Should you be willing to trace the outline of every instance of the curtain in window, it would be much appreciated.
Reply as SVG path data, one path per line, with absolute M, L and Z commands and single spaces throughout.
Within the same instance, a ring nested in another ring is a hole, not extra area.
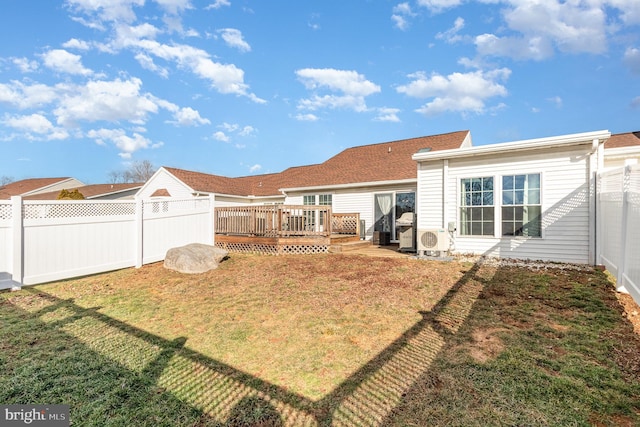
M 392 207 L 392 194 L 380 194 L 376 195 L 376 199 L 381 216 L 378 220 L 380 221 L 380 231 L 389 232 L 391 231 L 391 220 L 390 215 Z

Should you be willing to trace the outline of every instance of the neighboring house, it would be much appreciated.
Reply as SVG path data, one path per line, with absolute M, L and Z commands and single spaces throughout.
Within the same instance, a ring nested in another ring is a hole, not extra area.
M 425 246 L 420 240 L 441 230 L 440 238 L 452 237 L 454 252 L 479 254 L 508 258 L 535 259 L 594 264 L 595 260 L 595 217 L 596 195 L 594 188 L 595 174 L 603 169 L 606 158 L 605 147 L 611 143 L 609 131 L 594 132 L 498 144 L 455 150 L 415 154 L 412 158 L 418 162 L 418 204 L 417 208 L 418 250 Z
M 0 199 L 9 199 L 13 196 L 19 196 L 26 197 L 39 194 L 51 192 L 59 192 L 64 189 L 70 189 L 85 185 L 82 182 L 74 178 L 68 177 L 63 177 L 61 178 L 36 178 L 26 179 L 10 183 L 0 187 Z
M 395 219 L 405 212 L 414 210 L 417 185 L 416 164 L 410 156 L 421 150 L 439 151 L 470 147 L 472 143 L 469 130 L 349 148 L 320 164 L 290 168 L 280 173 L 233 178 L 166 167 L 161 167 L 136 195 L 141 198 L 175 197 L 180 198 L 209 194 L 214 194 L 217 207 L 256 204 L 319 205 L 331 205 L 334 213 L 359 213 L 361 219 L 365 221 L 366 235 L 371 238 L 374 231 L 388 231 L 394 237 Z
M 87 200 L 100 200 L 133 199 L 137 192 L 143 185 L 143 183 L 119 183 L 115 184 L 93 184 L 67 188 L 69 190 L 73 190 L 77 189 Z M 56 200 L 61 190 L 48 192 L 29 195 L 24 197 L 27 200 Z
M 630 132 L 626 133 L 611 135 L 610 139 L 605 142 L 604 168 L 607 169 L 625 166 L 631 164 L 636 164 L 640 163 L 640 132 Z

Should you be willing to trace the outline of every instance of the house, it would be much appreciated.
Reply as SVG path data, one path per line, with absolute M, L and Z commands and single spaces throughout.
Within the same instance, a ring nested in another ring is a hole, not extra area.
M 374 231 L 385 231 L 395 236 L 395 219 L 405 212 L 413 212 L 417 185 L 416 164 L 411 155 L 421 150 L 439 151 L 465 148 L 472 145 L 470 132 L 466 130 L 457 132 L 354 147 L 346 149 L 323 163 L 290 168 L 280 173 L 258 175 L 233 178 L 167 167 L 161 167 L 138 192 L 137 197 L 144 198 L 176 197 L 181 198 L 213 194 L 217 207 L 275 204 L 296 205 L 330 205 L 334 213 L 359 213 L 360 219 L 364 221 L 367 238 L 372 238 Z
M 640 132 L 627 132 L 629 133 L 614 134 L 605 142 L 604 163 L 604 169 L 610 169 L 620 167 L 632 164 L 636 164 L 640 163 Z
M 435 152 L 417 153 L 412 156 L 418 165 L 417 224 L 419 250 L 433 243 L 421 241 L 434 234 L 445 240 L 457 253 L 471 253 L 499 257 L 558 261 L 595 264 L 595 209 L 596 205 L 595 174 L 604 169 L 606 144 L 611 144 L 611 134 L 607 131 L 593 132 Z M 613 139 L 612 149 L 618 149 L 616 142 L 627 138 L 627 135 Z
M 118 183 L 114 184 L 95 184 L 85 185 L 67 188 L 69 190 L 77 190 L 88 200 L 114 200 L 118 199 L 122 200 L 133 199 L 137 192 L 143 185 L 143 183 Z M 25 195 L 24 200 L 56 200 L 61 190 Z
M 232 178 L 166 167 L 160 168 L 136 195 L 143 198 L 184 197 L 212 194 L 218 207 L 278 204 L 291 205 L 329 205 L 334 213 L 356 213 L 364 220 L 367 240 L 377 232 L 389 233 L 391 241 L 400 242 L 407 228 L 401 226 L 401 215 L 416 213 L 412 228 L 419 252 L 443 250 L 503 257 L 561 261 L 594 264 L 596 251 L 595 208 L 595 177 L 598 172 L 640 161 L 640 131 L 611 135 L 607 130 L 479 146 L 473 146 L 469 130 L 451 133 L 349 148 L 322 163 L 291 168 L 279 173 Z
M 0 187 L 0 200 L 5 199 L 9 199 L 13 196 L 19 196 L 26 197 L 39 194 L 51 192 L 58 192 L 64 189 L 69 189 L 85 185 L 82 182 L 74 178 L 68 177 L 64 177 L 60 178 L 36 178 L 26 179 L 10 183 Z

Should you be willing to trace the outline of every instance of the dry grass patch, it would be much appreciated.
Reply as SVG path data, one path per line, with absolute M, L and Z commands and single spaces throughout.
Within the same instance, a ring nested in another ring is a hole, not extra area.
M 323 397 L 422 318 L 419 312 L 431 310 L 463 274 L 457 264 L 336 255 L 270 257 L 234 254 L 216 270 L 200 275 L 188 275 L 165 270 L 160 263 L 114 273 L 48 285 L 45 291 L 61 299 L 72 298 L 82 307 L 98 306 L 101 313 L 168 340 L 186 338 L 186 347 L 258 378 L 314 400 Z

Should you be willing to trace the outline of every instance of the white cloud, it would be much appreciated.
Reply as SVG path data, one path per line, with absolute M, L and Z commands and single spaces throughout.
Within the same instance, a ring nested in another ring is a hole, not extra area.
M 220 125 L 217 127 L 225 130 L 228 132 L 234 132 L 239 129 L 239 125 L 237 124 L 230 124 L 225 122 Z
M 297 114 L 295 117 L 296 120 L 301 121 L 316 121 L 320 119 L 315 115 L 310 113 L 306 114 Z
M 416 111 L 424 114 L 431 115 L 447 112 L 459 112 L 463 113 L 472 112 L 479 114 L 487 112 L 485 101 L 496 96 L 507 96 L 507 90 L 499 81 L 507 80 L 511 72 L 505 68 L 485 72 L 479 71 L 464 73 L 455 73 L 445 76 L 435 73 L 429 76 L 421 72 L 415 73 L 408 76 L 414 80 L 408 84 L 397 87 L 397 91 L 416 98 L 432 98 L 432 100 Z
M 157 113 L 159 100 L 148 94 L 141 94 L 140 90 L 142 83 L 140 79 L 132 78 L 128 80 L 98 81 L 90 81 L 85 85 L 71 88 L 73 91 L 60 99 L 58 106 L 54 111 L 59 124 L 66 126 L 74 126 L 80 121 L 92 122 L 99 121 L 115 122 L 123 120 L 138 124 L 142 123 L 147 119 L 148 113 Z
M 150 147 L 152 142 L 147 138 L 139 134 L 134 132 L 132 136 L 128 136 L 123 129 L 108 129 L 102 128 L 97 130 L 91 130 L 87 133 L 87 137 L 95 140 L 98 144 L 103 145 L 107 142 L 110 142 L 116 146 L 120 151 L 119 156 L 126 159 L 131 158 L 132 153 L 138 150 Z
M 231 5 L 230 1 L 226 0 L 217 0 L 213 3 L 212 3 L 205 7 L 205 10 L 214 9 L 218 9 L 224 6 L 229 6 Z
M 459 6 L 463 2 L 460 0 L 418 0 L 417 3 L 420 6 L 428 8 L 431 12 L 436 13 Z
M 249 168 L 250 173 L 254 173 L 259 171 L 263 168 L 262 167 L 260 164 L 256 164 L 250 167 Z
M 197 126 L 211 123 L 209 120 L 200 116 L 199 112 L 189 107 L 185 107 L 178 110 L 175 114 L 176 121 L 178 125 L 183 126 Z
M 85 51 L 90 49 L 90 44 L 85 41 L 73 38 L 62 44 L 64 48 L 70 49 L 85 50 Z
M 377 116 L 373 119 L 374 121 L 389 122 L 401 122 L 397 114 L 400 112 L 400 109 L 394 108 L 388 108 L 385 107 L 377 109 Z
M 638 97 L 633 98 L 630 104 L 632 108 L 640 108 L 640 96 L 636 96 Z
M 81 57 L 62 49 L 56 49 L 45 52 L 42 56 L 44 65 L 53 70 L 58 72 L 62 72 L 70 74 L 87 76 L 93 73 L 91 70 L 84 67 L 81 62 Z
M 254 127 L 250 126 L 244 126 L 238 133 L 238 135 L 243 136 L 243 137 L 250 136 L 256 133 L 257 131 Z
M 321 95 L 315 94 L 311 97 L 299 101 L 298 108 L 302 109 L 315 110 L 325 108 L 330 108 L 334 109 L 339 108 L 350 109 L 358 112 L 367 111 L 365 97 L 381 91 L 379 86 L 369 81 L 362 75 L 354 71 L 330 69 L 306 69 L 296 70 L 297 76 L 307 89 L 315 91 L 325 89 L 331 92 L 340 92 L 340 95 Z
M 640 49 L 630 47 L 626 49 L 623 60 L 626 66 L 630 69 L 632 73 L 636 74 L 640 74 Z
M 397 28 L 404 31 L 407 30 L 410 24 L 408 18 L 416 17 L 416 13 L 413 12 L 408 2 L 396 4 L 393 9 L 393 13 L 391 18 Z
M 174 15 L 184 11 L 188 9 L 193 9 L 193 7 L 190 0 L 155 0 L 156 4 L 157 3 L 167 12 Z
M 444 32 L 436 34 L 436 39 L 442 39 L 449 43 L 454 43 L 459 41 L 463 38 L 457 33 L 464 28 L 465 22 L 463 18 L 459 17 L 455 20 L 453 27 Z
M 229 144 L 234 136 L 245 137 L 249 137 L 257 133 L 257 129 L 249 125 L 241 126 L 237 124 L 232 124 L 224 122 L 216 127 L 223 129 L 214 133 L 212 138 Z M 245 145 L 240 143 L 234 143 L 234 147 L 240 149 L 245 148 Z
M 7 84 L 0 83 L 0 103 L 8 103 L 20 109 L 25 109 L 39 107 L 49 104 L 55 101 L 58 95 L 58 89 L 43 84 L 35 83 L 30 85 L 26 85 L 21 82 L 13 80 Z
M 124 47 L 144 50 L 149 54 L 167 61 L 175 61 L 179 67 L 189 70 L 202 79 L 208 80 L 217 91 L 223 94 L 234 94 L 242 96 L 246 96 L 256 103 L 265 103 L 267 102 L 248 91 L 249 87 L 244 82 L 244 71 L 232 64 L 222 64 L 212 61 L 209 54 L 205 51 L 188 45 L 180 44 L 169 45 L 160 43 L 154 40 L 144 39 L 138 39 L 130 34 L 124 34 L 120 33 L 118 39 L 118 47 Z
M 135 54 L 135 58 L 138 62 L 143 68 L 148 70 L 154 72 L 164 78 L 168 78 L 169 72 L 166 68 L 157 65 L 149 55 L 142 53 Z
M 636 24 L 640 23 L 640 3 L 636 0 L 609 0 L 605 2 L 611 6 L 617 8 L 621 13 L 621 19 L 625 24 L 630 25 Z
M 82 12 L 90 16 L 94 16 L 99 19 L 107 21 L 114 21 L 133 22 L 136 18 L 133 8 L 135 5 L 140 7 L 144 5 L 145 0 L 66 0 L 66 2 L 75 12 Z
M 236 29 L 230 28 L 225 28 L 217 31 L 225 42 L 229 47 L 235 48 L 242 52 L 247 52 L 251 51 L 251 47 L 243 38 L 241 31 Z
M 500 36 L 493 34 L 483 34 L 476 37 L 475 42 L 479 55 L 504 56 L 520 59 L 542 60 L 552 56 L 556 50 L 563 53 L 584 53 L 601 54 L 607 50 L 607 34 L 609 29 L 604 5 L 611 0 L 579 0 L 571 1 L 549 0 L 538 1 L 522 0 L 501 0 L 507 6 L 502 12 L 506 25 L 513 33 Z
M 26 58 L 12 58 L 12 60 L 13 64 L 19 68 L 21 72 L 25 73 L 38 71 L 37 70 L 39 66 L 39 65 L 36 61 L 30 60 Z
M 32 115 L 12 116 L 6 115 L 1 122 L 4 125 L 23 132 L 28 139 L 37 139 L 32 136 L 33 133 L 41 135 L 48 140 L 59 140 L 68 138 L 69 136 L 68 132 L 63 128 L 55 127 L 46 117 L 41 114 L 30 114 Z
M 218 131 L 213 134 L 213 138 L 219 141 L 225 142 L 229 142 L 230 140 L 230 139 L 225 133 L 221 131 Z
M 297 70 L 296 73 L 307 89 L 327 88 L 333 91 L 341 91 L 348 95 L 361 96 L 367 96 L 380 91 L 380 87 L 369 81 L 362 75 L 354 71 L 330 69 L 311 69 L 309 68 Z

